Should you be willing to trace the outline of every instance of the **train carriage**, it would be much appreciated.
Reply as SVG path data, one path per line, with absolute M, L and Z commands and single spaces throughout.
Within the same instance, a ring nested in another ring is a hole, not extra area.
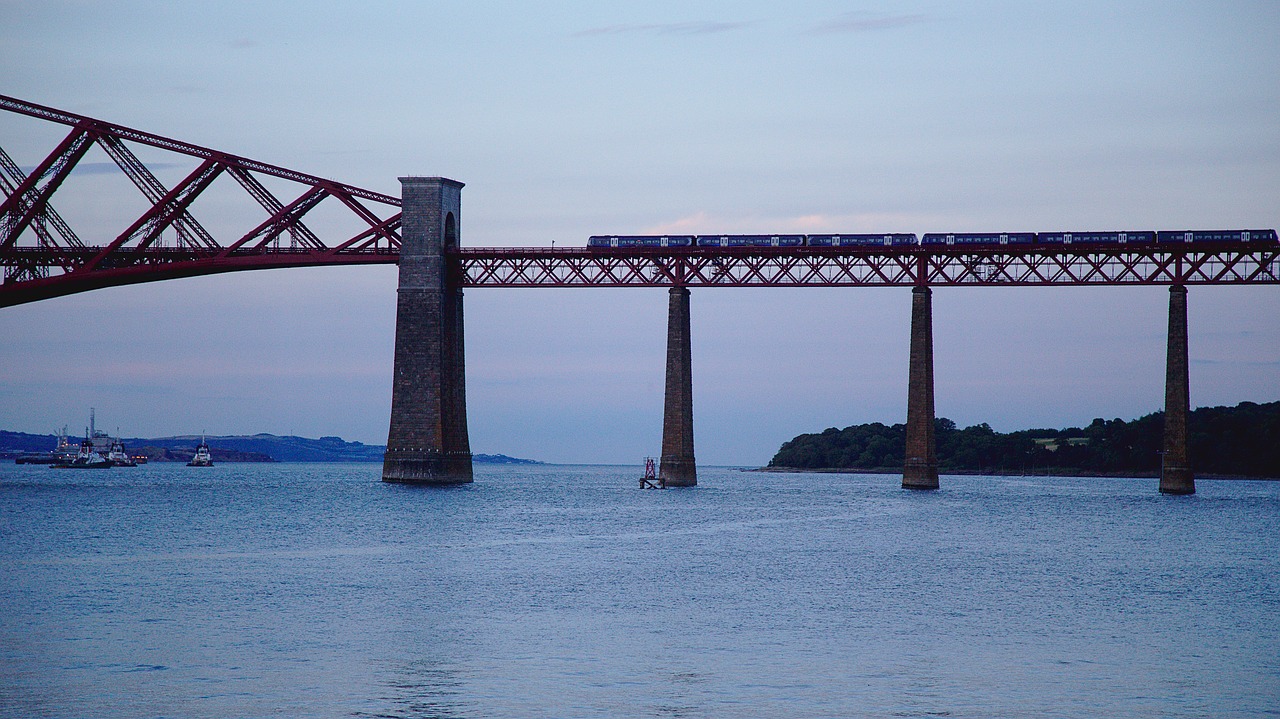
M 921 245 L 998 245 L 1021 244 L 1034 244 L 1036 240 L 1036 233 L 926 233 L 922 239 Z
M 1156 233 L 1156 242 L 1161 243 L 1227 242 L 1264 242 L 1275 243 L 1277 238 L 1275 230 L 1181 230 L 1177 231 L 1161 231 Z
M 588 247 L 620 247 L 624 248 L 639 247 L 688 247 L 694 244 L 694 236 L 667 235 L 661 236 L 611 236 L 591 236 L 588 243 Z
M 1155 233 L 1150 231 L 1121 231 L 1105 232 L 1088 231 L 1084 232 L 1060 232 L 1038 233 L 1037 242 L 1041 244 L 1138 244 L 1155 242 Z
M 698 235 L 695 243 L 700 247 L 795 247 L 804 245 L 805 235 Z
M 884 233 L 880 234 L 850 234 L 828 235 L 808 235 L 806 245 L 814 247 L 853 246 L 893 246 L 914 245 L 918 244 L 918 237 L 913 233 Z

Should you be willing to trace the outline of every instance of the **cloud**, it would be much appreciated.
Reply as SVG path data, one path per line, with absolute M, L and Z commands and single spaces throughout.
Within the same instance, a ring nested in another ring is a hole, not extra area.
M 843 14 L 811 29 L 811 33 L 818 34 L 870 32 L 893 29 L 927 22 L 929 18 L 922 14 L 890 15 L 886 14 L 861 11 L 856 11 Z
M 691 22 L 644 24 L 621 24 L 587 29 L 574 33 L 573 37 L 584 37 L 604 35 L 635 34 L 668 35 L 704 35 L 722 33 L 740 29 L 750 24 L 746 22 L 693 21 Z

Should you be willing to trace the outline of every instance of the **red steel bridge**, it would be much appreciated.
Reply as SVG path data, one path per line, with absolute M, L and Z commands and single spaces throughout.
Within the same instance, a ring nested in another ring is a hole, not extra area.
M 0 272 L 0 308 L 104 287 L 243 270 L 330 265 L 400 264 L 400 304 L 397 323 L 396 379 L 384 479 L 433 483 L 471 481 L 463 380 L 461 289 L 475 287 L 671 287 L 663 473 L 671 485 L 694 484 L 688 324 L 688 287 L 912 287 L 913 317 L 905 487 L 937 487 L 932 435 L 932 356 L 930 286 L 1168 285 L 1171 291 L 1165 472 L 1175 478 L 1162 491 L 1193 492 L 1186 453 L 1186 285 L 1280 284 L 1280 248 L 1273 242 L 1222 241 L 1187 243 L 963 246 L 957 245 L 798 247 L 690 247 L 470 248 L 459 245 L 460 183 L 442 178 L 403 178 L 400 198 L 10 97 L 0 95 L 0 109 L 69 130 L 39 161 L 25 170 L 0 146 Z M 85 241 L 55 209 L 59 191 L 92 149 L 99 147 L 140 192 L 142 211 L 113 228 L 92 227 L 96 239 Z M 197 201 L 229 175 L 246 209 L 258 218 L 245 230 L 218 237 L 196 218 Z M 161 164 L 191 168 L 169 188 L 139 157 L 136 148 L 169 159 Z M 316 220 L 320 206 L 336 208 L 343 219 L 335 229 Z M 408 399 L 412 395 L 433 397 L 428 408 Z
M 3 268 L 0 307 L 111 286 L 240 270 L 342 264 L 394 263 L 398 261 L 399 198 L 1 95 L 0 108 L 71 129 L 30 171 L 24 171 L 0 145 L 0 183 L 5 199 L 0 211 L 0 264 Z M 84 241 L 56 210 L 56 194 L 94 146 L 103 150 L 140 192 L 146 208 L 97 243 Z M 262 218 L 246 232 L 233 237 L 214 237 L 191 212 L 193 203 L 225 174 L 241 187 L 246 208 L 254 209 Z M 352 235 L 322 238 L 307 225 L 308 215 L 324 202 L 339 204 L 360 228 Z M 130 146 L 162 150 L 161 157 L 196 166 L 171 188 L 164 185 Z M 294 194 L 281 201 L 263 181 L 294 188 Z
M 948 246 L 883 247 L 879 246 L 803 247 L 576 248 L 461 248 L 450 254 L 457 258 L 463 287 L 792 287 L 1039 286 L 1216 284 L 1280 284 L 1280 247 L 1274 244 L 1227 242 L 1189 246 L 1094 246 L 1084 245 L 984 248 Z
M 68 127 L 68 133 L 28 172 L 18 166 L 0 144 L 0 185 L 5 197 L 0 213 L 0 307 L 110 286 L 241 270 L 327 265 L 395 263 L 400 259 L 400 198 L 2 95 L 1 109 Z M 561 248 L 451 248 L 463 287 L 767 287 L 1118 285 L 1151 284 L 1248 284 L 1280 282 L 1277 247 L 1246 243 L 1218 243 L 1193 246 L 1070 246 L 979 249 L 956 246 L 913 247 Z M 96 242 L 84 241 L 56 210 L 56 194 L 92 147 L 102 148 L 145 199 L 145 209 Z M 194 202 L 225 174 L 242 188 L 245 211 L 261 217 L 248 231 L 227 237 L 214 237 L 191 212 Z M 180 180 L 167 188 L 130 147 L 157 149 L 196 166 Z M 358 231 L 334 236 L 311 229 L 307 216 L 323 203 L 339 205 L 355 222 Z M 282 200 L 267 188 L 265 177 L 294 190 Z

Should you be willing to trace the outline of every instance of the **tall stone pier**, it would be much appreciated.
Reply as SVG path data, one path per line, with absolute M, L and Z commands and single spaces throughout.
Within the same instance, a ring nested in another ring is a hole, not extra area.
M 658 475 L 665 480 L 667 486 L 693 486 L 697 485 L 693 437 L 690 313 L 690 291 L 683 287 L 673 287 L 669 292 L 669 313 L 662 451 Z
M 391 418 L 383 472 L 383 481 L 424 484 L 455 484 L 473 481 L 466 417 L 462 291 L 446 257 L 446 249 L 459 246 L 460 194 L 463 183 L 440 177 L 402 177 L 402 226 Z
M 1188 444 L 1189 390 L 1187 319 L 1187 288 L 1181 285 L 1170 286 L 1169 323 L 1166 374 L 1166 388 L 1162 466 L 1159 491 L 1168 494 L 1191 494 L 1195 492 L 1194 477 L 1190 464 Z
M 905 454 L 902 487 L 909 489 L 937 489 L 939 485 L 934 428 L 934 382 L 931 307 L 931 290 L 928 286 L 920 285 L 913 288 L 910 344 L 908 402 Z

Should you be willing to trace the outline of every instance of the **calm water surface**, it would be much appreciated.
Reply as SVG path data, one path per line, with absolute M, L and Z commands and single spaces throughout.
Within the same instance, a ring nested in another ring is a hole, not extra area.
M 210 470 L 156 464 L 94 473 L 4 464 L 0 473 L 0 714 L 6 717 L 1217 717 L 1280 716 L 1280 483 L 1201 481 L 1193 497 L 1162 497 L 1151 480 L 944 477 L 939 493 L 906 492 L 890 476 L 776 475 L 703 468 L 695 490 L 639 491 L 637 467 L 478 467 L 474 485 L 436 490 L 382 484 L 379 465 L 221 465 Z

